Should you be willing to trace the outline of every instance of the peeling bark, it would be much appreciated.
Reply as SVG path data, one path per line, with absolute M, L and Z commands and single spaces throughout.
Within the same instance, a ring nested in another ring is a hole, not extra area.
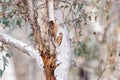
M 43 36 L 48 38 L 49 46 L 45 45 L 44 39 L 41 34 L 42 34 L 42 31 L 39 29 L 41 28 L 39 24 L 38 23 L 38 13 L 36 9 L 35 8 L 35 4 L 31 1 L 33 0 L 27 0 L 26 4 L 28 9 L 29 17 L 31 26 L 33 30 L 33 34 L 34 34 L 37 47 L 37 49 L 35 49 L 22 42 L 11 37 L 5 34 L 1 33 L 0 34 L 0 41 L 4 42 L 5 43 L 15 47 L 26 53 L 31 56 L 36 60 L 40 67 L 44 68 L 45 73 L 46 77 L 46 80 L 66 80 L 68 79 L 67 76 L 69 70 L 70 62 L 70 46 L 68 38 L 68 33 L 65 25 L 59 26 L 58 23 L 60 23 L 60 24 L 64 22 L 62 16 L 62 12 L 60 10 L 56 10 L 56 15 L 57 21 L 55 21 L 54 16 L 54 7 L 53 5 L 54 1 L 52 0 L 47 0 L 48 2 L 48 12 L 49 22 L 47 26 L 49 25 L 48 34 L 45 35 L 47 36 Z
M 44 42 L 43 44 L 43 37 L 42 39 L 41 34 L 40 27 L 37 20 L 38 16 L 37 14 L 39 13 L 35 10 L 34 11 L 35 5 L 31 2 L 33 1 L 29 0 L 28 2 L 27 0 L 29 10 L 28 8 L 28 10 L 30 21 L 30 23 L 32 27 L 34 36 L 35 36 L 36 45 L 38 46 L 38 50 L 40 54 L 40 55 L 42 58 L 44 64 L 44 68 L 46 77 L 46 80 L 56 80 L 55 77 L 54 73 L 56 66 L 55 61 L 56 63 L 56 55 L 54 51 L 55 51 L 53 47 L 52 40 L 52 36 L 51 31 L 54 29 L 52 27 L 54 26 L 52 25 L 49 30 L 49 43 L 50 45 L 47 50 L 47 46 L 46 46 Z M 54 19 L 54 17 L 50 17 L 53 19 Z M 53 5 L 52 6 L 53 8 Z M 51 10 L 52 12 L 52 9 Z

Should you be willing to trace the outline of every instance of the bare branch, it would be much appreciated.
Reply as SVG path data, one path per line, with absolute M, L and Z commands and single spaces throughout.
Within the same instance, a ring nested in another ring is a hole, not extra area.
M 21 41 L 14 38 L 6 34 L 2 33 L 0 33 L 0 41 L 14 47 L 20 50 L 30 56 L 34 59 L 35 59 L 37 64 L 39 65 L 42 70 L 43 68 L 43 62 L 41 57 L 38 51 L 39 50 L 34 49 L 33 47 L 29 46 L 23 42 L 21 42 Z
M 105 71 L 106 69 L 109 57 L 110 52 L 109 54 L 108 52 L 107 58 L 105 64 L 105 65 L 102 71 L 98 77 L 97 80 L 99 80 Z

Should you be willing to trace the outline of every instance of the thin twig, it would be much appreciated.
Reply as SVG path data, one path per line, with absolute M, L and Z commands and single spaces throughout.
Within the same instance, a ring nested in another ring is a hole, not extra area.
M 108 60 L 109 54 L 107 56 L 107 60 L 106 60 L 104 68 L 100 75 L 98 76 L 97 80 L 99 80 L 103 74 L 105 72 Z
M 80 15 L 80 17 L 67 21 L 63 23 L 58 24 L 61 25 L 68 24 L 68 23 L 76 21 L 80 19 L 81 17 Z

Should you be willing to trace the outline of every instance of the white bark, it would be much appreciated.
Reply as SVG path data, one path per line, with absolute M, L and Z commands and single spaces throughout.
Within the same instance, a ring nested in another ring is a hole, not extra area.
M 48 0 L 48 9 L 49 21 L 54 21 L 54 3 L 53 5 L 54 1 L 52 0 Z
M 68 75 L 70 63 L 70 56 L 71 58 L 70 54 L 71 56 L 70 51 L 70 46 L 68 38 L 68 33 L 65 25 L 61 26 L 63 27 L 59 26 L 58 25 L 58 29 L 56 37 L 60 34 L 58 33 L 62 33 L 63 34 L 62 39 L 62 41 L 59 47 L 58 45 L 56 49 L 57 53 L 57 64 L 59 64 L 60 62 L 60 64 L 55 70 L 55 72 L 56 80 L 68 80 Z M 49 17 L 49 21 L 54 21 L 54 13 L 53 0 L 48 0 L 48 7 Z M 57 20 L 58 23 L 63 23 L 63 18 L 61 10 L 57 10 L 55 14 L 57 15 L 55 16 Z
M 60 64 L 55 70 L 55 72 L 56 80 L 68 80 L 68 74 L 70 63 L 70 56 L 71 58 L 70 53 L 70 45 L 68 39 L 68 33 L 66 29 L 66 27 L 64 24 L 61 28 L 61 26 L 58 26 L 58 29 L 56 37 L 59 36 L 60 32 L 61 33 L 63 34 L 62 39 L 62 41 L 59 47 L 58 45 L 56 49 L 57 53 L 57 63 L 55 64 L 59 64 L 60 62 Z M 49 21 L 54 21 L 54 10 L 53 7 L 54 9 L 53 4 L 53 0 L 48 0 L 48 7 Z M 63 23 L 63 18 L 61 10 L 57 10 L 56 12 L 56 16 L 55 16 L 57 20 L 58 23 Z
M 62 41 L 61 45 L 56 48 L 57 52 L 57 64 L 60 63 L 62 63 L 56 68 L 55 72 L 56 78 L 58 80 L 68 80 L 68 75 L 70 64 L 71 53 L 70 50 L 70 46 L 68 38 L 68 33 L 65 25 L 61 26 L 63 27 L 59 26 L 58 25 L 58 29 L 57 36 L 60 32 L 61 33 L 63 34 Z M 62 13 L 61 10 L 57 10 L 56 12 L 56 16 L 57 20 L 59 23 L 63 23 Z
M 44 70 L 43 69 L 43 65 L 44 65 L 41 57 L 37 49 L 32 48 L 34 47 L 29 46 L 23 42 L 19 41 L 20 40 L 15 39 L 8 35 L 3 33 L 0 33 L 0 41 L 14 47 L 20 50 L 30 56 L 34 59 L 35 59 L 37 64 L 39 65 L 40 69 Z

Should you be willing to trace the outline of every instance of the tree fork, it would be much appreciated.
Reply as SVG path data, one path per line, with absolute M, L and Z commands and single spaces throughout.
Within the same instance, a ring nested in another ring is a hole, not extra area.
M 51 54 L 51 48 L 50 46 L 48 50 L 46 49 L 46 45 L 43 43 L 41 35 L 40 27 L 37 20 L 38 17 L 37 12 L 38 11 L 34 10 L 34 6 L 31 0 L 29 0 L 27 1 L 29 8 L 28 6 L 29 10 L 28 8 L 29 12 L 29 16 L 31 25 L 33 30 L 33 34 L 35 35 L 35 39 L 36 43 L 38 46 L 38 50 L 42 58 L 44 64 L 44 68 L 46 77 L 46 80 L 56 80 L 56 78 L 54 74 L 55 69 L 57 65 L 56 64 L 56 57 L 55 48 L 52 52 Z M 48 28 L 52 28 L 49 30 L 51 30 L 50 33 L 52 31 L 53 33 L 53 28 L 51 27 L 54 27 L 54 25 L 52 25 L 51 24 L 51 21 L 54 21 L 54 15 L 53 17 L 54 13 L 52 12 L 52 16 L 50 13 L 49 15 L 49 19 L 52 19 L 50 20 L 50 24 L 51 26 Z M 52 1 L 52 6 L 51 5 L 51 1 L 49 5 L 50 6 L 52 7 L 52 8 L 50 8 L 47 10 L 51 12 L 52 11 L 53 11 L 53 3 Z M 52 36 L 52 34 L 48 36 L 51 38 Z M 51 43 L 51 40 L 48 41 Z M 49 4 L 49 1 L 48 2 Z M 53 47 L 53 44 L 52 45 Z

